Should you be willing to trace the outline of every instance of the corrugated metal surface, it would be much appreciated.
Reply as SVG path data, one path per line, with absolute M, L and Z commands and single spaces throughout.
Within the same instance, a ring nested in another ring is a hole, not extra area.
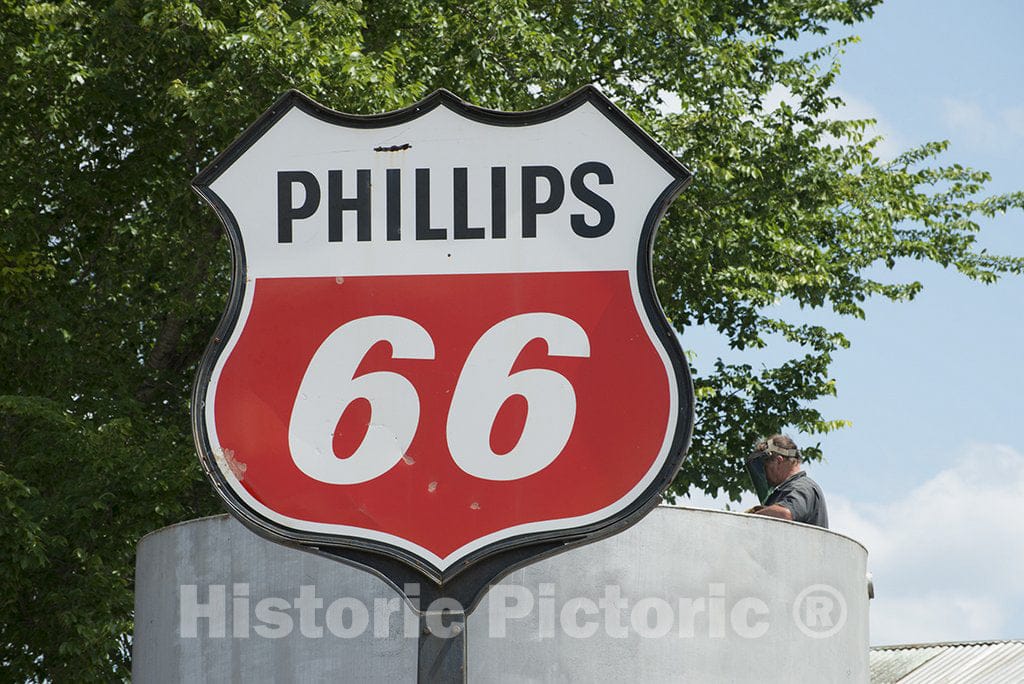
M 1019 684 L 1024 681 L 1024 641 L 1007 641 L 928 644 L 876 647 L 871 649 L 870 656 L 871 683 L 877 684 Z
M 872 649 L 870 653 L 870 676 L 872 684 L 894 684 L 928 660 L 942 651 L 944 647 L 940 646 L 931 647 L 899 647 L 879 649 Z

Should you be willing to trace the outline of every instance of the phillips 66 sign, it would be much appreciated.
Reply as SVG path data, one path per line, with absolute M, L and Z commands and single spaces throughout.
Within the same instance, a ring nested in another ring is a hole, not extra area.
M 194 187 L 216 209 L 231 239 L 234 273 L 229 307 L 199 373 L 192 410 L 196 439 L 205 469 L 233 513 L 252 528 L 276 539 L 408 567 L 439 584 L 510 549 L 552 548 L 552 542 L 595 540 L 637 520 L 655 504 L 683 460 L 692 425 L 693 398 L 686 362 L 656 300 L 650 269 L 652 237 L 668 204 L 690 178 L 687 171 L 596 90 L 588 87 L 545 109 L 513 114 L 479 109 L 441 90 L 410 108 L 378 116 L 352 116 L 328 110 L 296 92 L 286 94 L 197 178 Z

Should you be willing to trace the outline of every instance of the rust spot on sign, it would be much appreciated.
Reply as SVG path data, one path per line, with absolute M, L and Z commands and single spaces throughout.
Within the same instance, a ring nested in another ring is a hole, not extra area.
M 432 493 L 436 491 L 438 483 L 435 481 L 431 481 L 433 482 L 430 482 L 427 488 L 428 492 Z
M 243 479 L 247 469 L 247 465 L 236 458 L 233 450 L 225 448 L 222 452 L 215 455 L 222 468 L 226 466 L 228 470 L 232 473 L 240 483 Z

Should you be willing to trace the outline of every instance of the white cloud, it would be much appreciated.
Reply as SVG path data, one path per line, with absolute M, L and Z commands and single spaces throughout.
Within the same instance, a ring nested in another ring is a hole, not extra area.
M 1019 139 L 1024 139 L 1024 107 L 1015 107 L 1002 110 L 1000 115 L 1004 125 L 1010 134 Z
M 958 136 L 975 145 L 991 146 L 996 139 L 998 126 L 996 120 L 988 115 L 977 103 L 949 98 L 945 98 L 943 102 L 943 118 L 946 126 L 956 132 Z
M 902 643 L 926 643 L 942 641 L 980 640 L 998 638 L 999 634 L 993 630 L 993 625 L 1002 625 L 1006 620 L 1006 613 L 995 600 L 945 593 L 933 593 L 912 597 L 880 597 L 876 592 L 876 599 L 871 601 L 870 626 L 871 643 L 878 645 Z M 1009 638 L 1019 635 L 1003 635 Z
M 991 150 L 999 149 L 1008 144 L 1014 144 L 1024 141 L 1024 108 L 1014 107 L 991 110 L 984 108 L 977 102 L 946 97 L 943 102 L 943 115 L 944 123 L 958 139 L 962 139 L 969 144 Z
M 839 97 L 844 103 L 838 108 L 829 112 L 826 118 L 833 120 L 860 120 L 871 119 L 876 122 L 866 130 L 866 138 L 881 136 L 875 148 L 875 154 L 884 161 L 891 160 L 906 148 L 904 141 L 896 131 L 881 115 L 871 103 L 840 89 L 834 88 L 829 92 L 830 96 Z M 795 98 L 787 88 L 775 84 L 764 100 L 765 110 L 770 111 L 784 102 L 795 104 Z M 831 136 L 826 136 L 823 142 L 834 145 L 842 142 Z
M 663 114 L 677 114 L 682 112 L 682 105 L 681 100 L 677 94 L 666 91 L 660 91 L 658 96 L 661 100 L 658 110 Z
M 844 103 L 841 107 L 828 113 L 827 118 L 834 120 L 849 120 L 872 119 L 876 122 L 867 132 L 867 137 L 882 136 L 874 151 L 882 161 L 889 161 L 907 148 L 903 138 L 879 113 L 869 102 L 839 89 L 833 89 L 829 95 L 840 97 Z M 769 112 L 777 109 L 784 101 L 795 107 L 797 100 L 789 89 L 776 83 L 764 97 L 762 104 L 764 111 Z M 659 109 L 664 113 L 680 113 L 682 104 L 678 96 L 665 90 L 658 94 L 662 101 Z M 840 141 L 830 135 L 822 139 L 825 144 L 837 145 Z M 1021 110 L 1021 125 L 1024 126 L 1024 110 Z
M 942 471 L 896 501 L 867 505 L 834 496 L 829 500 L 832 529 L 859 539 L 869 549 L 869 568 L 875 576 L 876 598 L 871 605 L 871 643 L 894 643 L 1012 637 L 1022 624 L 1017 616 L 1024 613 L 1024 585 L 1020 581 L 1020 570 L 1024 565 L 1024 516 L 1019 515 L 1024 498 L 1024 456 L 1007 446 L 977 445 L 968 450 L 954 466 Z
M 831 529 L 861 541 L 869 550 L 868 567 L 873 574 L 877 598 L 871 601 L 871 644 L 884 644 L 1010 638 L 1019 638 L 1024 628 L 1024 582 L 1020 581 L 1024 562 L 1024 454 L 1003 445 L 974 445 L 961 454 L 955 465 L 939 472 L 898 499 L 882 503 L 856 502 L 827 492 Z M 723 509 L 729 500 L 696 493 L 681 505 Z M 729 504 L 730 510 L 743 510 L 757 502 L 751 494 L 738 504 Z
M 834 89 L 831 94 L 841 97 L 845 104 L 829 117 L 838 120 L 867 119 L 874 119 L 876 123 L 868 130 L 868 136 L 882 136 L 875 149 L 875 153 L 884 161 L 889 161 L 905 150 L 908 146 L 903 138 L 888 121 L 887 122 L 871 103 L 839 89 Z

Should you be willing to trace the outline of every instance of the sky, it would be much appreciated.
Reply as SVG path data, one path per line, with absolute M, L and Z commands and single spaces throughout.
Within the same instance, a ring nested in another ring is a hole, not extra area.
M 846 418 L 853 426 L 822 436 L 793 435 L 798 442 L 822 444 L 828 459 L 806 468 L 825 490 L 833 529 L 859 539 L 867 548 L 877 596 L 870 604 L 872 645 L 955 640 L 1024 638 L 1024 459 L 1024 438 L 1019 427 L 1024 401 L 1024 276 L 985 286 L 936 266 L 911 264 L 896 274 L 923 282 L 924 290 L 912 303 L 870 302 L 865 321 L 818 318 L 846 333 L 853 347 L 837 354 L 832 369 L 839 395 L 817 403 L 827 418 Z M 889 0 L 866 24 L 837 28 L 830 37 L 858 35 L 861 42 L 847 47 L 835 92 L 847 101 L 846 115 L 877 118 L 876 132 L 886 137 L 880 152 L 891 155 L 926 141 L 949 140 L 952 146 L 939 160 L 990 171 L 992 192 L 1024 191 L 1024 52 L 1019 39 L 1024 20 L 1024 3 L 1014 0 L 967 3 L 950 0 Z M 1024 256 L 1024 214 L 1018 212 L 982 222 L 981 244 L 993 252 Z M 723 351 L 713 333 L 704 331 L 684 337 L 684 347 L 695 350 L 703 365 Z M 693 504 L 721 507 L 722 503 L 694 494 Z M 824 39 L 801 42 L 812 47 Z

